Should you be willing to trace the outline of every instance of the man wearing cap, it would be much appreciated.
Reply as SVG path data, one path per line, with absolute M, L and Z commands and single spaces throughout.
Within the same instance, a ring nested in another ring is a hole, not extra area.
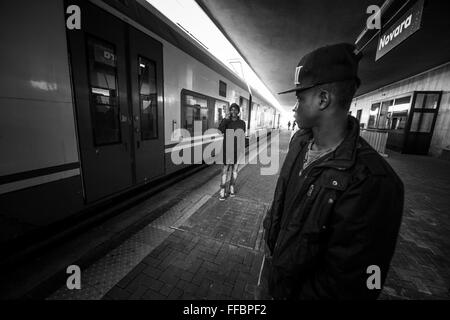
M 266 248 L 260 292 L 266 291 L 268 297 L 260 294 L 260 298 L 285 299 L 377 299 L 385 280 L 394 251 L 402 217 L 404 194 L 403 183 L 387 162 L 359 135 L 359 122 L 348 114 L 349 107 L 360 82 L 358 75 L 358 64 L 361 56 L 357 54 L 354 46 L 349 44 L 338 44 L 318 49 L 303 57 L 295 71 L 295 88 L 282 93 L 295 92 L 297 99 L 295 110 L 296 120 L 300 128 L 291 140 L 289 150 L 279 176 L 272 205 L 264 220 Z

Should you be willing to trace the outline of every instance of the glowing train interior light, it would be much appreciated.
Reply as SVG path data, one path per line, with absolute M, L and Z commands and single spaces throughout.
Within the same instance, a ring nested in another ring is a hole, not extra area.
M 233 72 L 255 89 L 283 115 L 286 113 L 279 102 L 240 55 L 237 51 L 201 8 L 194 0 L 145 0 L 150 4 L 201 45 Z M 240 63 L 242 67 L 236 68 L 235 63 Z

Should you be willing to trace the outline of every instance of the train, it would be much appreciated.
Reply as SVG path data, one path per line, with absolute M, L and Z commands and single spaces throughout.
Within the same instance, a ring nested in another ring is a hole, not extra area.
M 228 68 L 208 53 L 202 45 L 159 13 L 144 0 L 76 0 L 66 1 L 54 0 L 32 1 L 19 0 L 1 3 L 0 115 L 0 242 L 3 248 L 66 221 L 74 221 L 85 216 L 89 210 L 129 192 L 153 184 L 186 169 L 189 165 L 174 165 L 171 160 L 171 152 L 178 142 L 173 140 L 173 131 L 181 128 L 193 132 L 194 121 L 201 121 L 204 130 L 218 127 L 231 103 L 238 103 L 241 107 L 241 117 L 246 123 L 250 135 L 262 129 L 271 130 L 279 128 L 280 114 L 275 107 Z M 79 27 L 69 27 L 73 7 L 79 10 Z M 190 148 L 200 140 L 194 136 L 182 148 Z

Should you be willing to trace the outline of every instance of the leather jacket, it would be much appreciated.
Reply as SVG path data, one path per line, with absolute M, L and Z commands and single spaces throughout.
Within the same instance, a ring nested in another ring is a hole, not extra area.
M 384 283 L 395 248 L 402 217 L 404 197 L 404 187 L 402 181 L 387 162 L 359 135 L 359 125 L 357 120 L 350 116 L 348 122 L 348 133 L 342 144 L 333 152 L 309 167 L 302 173 L 305 177 L 301 186 L 298 186 L 299 202 L 291 212 L 283 212 L 286 188 L 290 176 L 300 174 L 291 171 L 297 159 L 312 137 L 311 130 L 299 130 L 290 141 L 290 148 L 280 173 L 271 207 L 264 220 L 265 238 L 270 263 L 269 272 L 269 293 L 276 299 L 376 299 L 381 290 L 370 290 L 366 284 L 371 275 L 369 267 L 376 266 L 380 268 L 380 284 Z

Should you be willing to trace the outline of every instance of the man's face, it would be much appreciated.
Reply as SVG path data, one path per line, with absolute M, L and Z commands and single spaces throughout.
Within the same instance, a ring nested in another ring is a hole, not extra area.
M 300 128 L 309 129 L 317 125 L 320 112 L 319 106 L 320 104 L 320 97 L 316 93 L 315 88 L 311 88 L 306 90 L 296 92 L 297 99 L 297 103 L 294 109 L 296 121 Z
M 232 118 L 237 118 L 237 117 L 239 114 L 239 112 L 237 108 L 233 107 L 230 110 L 230 114 Z

